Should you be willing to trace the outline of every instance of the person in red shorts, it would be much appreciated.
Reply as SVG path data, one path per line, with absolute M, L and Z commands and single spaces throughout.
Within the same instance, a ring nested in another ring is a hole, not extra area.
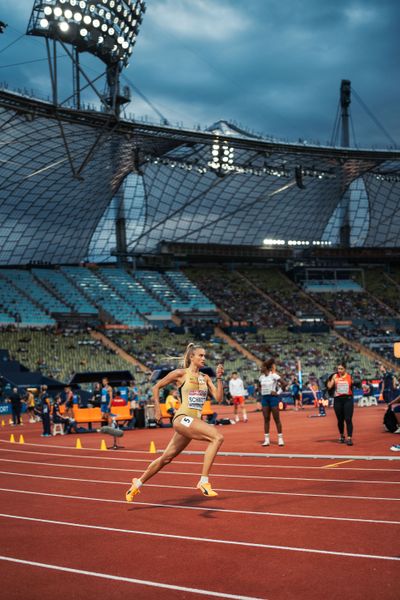
M 239 377 L 237 372 L 233 372 L 229 381 L 229 390 L 233 403 L 234 407 L 234 411 L 235 421 L 239 422 L 238 408 L 241 407 L 243 421 L 246 422 L 248 421 L 246 408 L 245 407 L 245 391 L 243 382 L 241 378 Z

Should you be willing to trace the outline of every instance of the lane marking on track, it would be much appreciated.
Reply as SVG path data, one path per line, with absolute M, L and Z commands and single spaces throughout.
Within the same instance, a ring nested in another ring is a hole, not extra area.
M 39 451 L 25 450 L 17 447 L 12 449 L 0 448 L 0 452 L 19 453 L 36 455 L 55 456 L 63 458 L 73 458 L 78 459 L 85 458 L 98 460 L 132 462 L 148 463 L 151 458 L 150 456 L 142 459 L 136 458 L 121 458 L 120 455 L 114 457 L 104 456 L 104 452 L 100 456 L 86 455 L 80 454 L 78 449 L 72 454 L 59 453 Z M 219 462 L 217 456 L 217 460 L 213 466 L 223 466 L 243 468 L 251 468 L 268 469 L 272 468 L 279 469 L 303 469 L 308 470 L 312 469 L 320 470 L 322 466 L 306 466 L 286 465 L 235 463 L 225 463 Z M 388 469 L 380 468 L 366 468 L 358 467 L 348 468 L 344 467 L 340 471 L 365 471 L 380 472 L 399 473 L 400 469 L 392 468 Z M 193 465 L 202 465 L 203 461 L 181 461 L 174 459 L 174 464 Z M 60 446 L 48 446 L 49 450 L 53 447 L 57 448 Z M 65 448 L 72 450 L 71 446 Z
M 400 562 L 400 557 L 387 556 L 326 550 L 309 548 L 285 546 L 232 540 L 223 540 L 219 539 L 194 536 L 188 536 L 147 531 L 116 528 L 72 522 L 29 517 L 4 513 L 0 513 L 0 518 L 21 520 L 52 525 L 57 525 L 117 533 L 122 533 L 141 536 L 163 538 L 168 539 L 200 542 L 225 545 L 285 551 L 301 552 L 305 553 L 329 555 L 358 558 L 392 561 L 396 561 Z
M 88 571 L 57 565 L 26 560 L 5 556 L 0 556 L 0 560 L 30 566 L 59 571 L 92 577 L 115 581 L 135 584 L 158 588 L 184 592 L 220 598 L 226 598 L 234 600 L 266 600 L 264 599 L 241 595 L 230 594 L 221 592 L 217 592 L 203 589 L 193 588 L 164 583 L 112 575 L 110 574 L 92 571 Z
M 254 490 L 232 489 L 220 488 L 214 487 L 216 491 L 235 493 L 241 494 L 274 495 L 283 496 L 310 497 L 325 498 L 358 500 L 389 501 L 400 502 L 400 498 L 376 497 L 372 497 L 349 495 L 317 494 L 307 493 Z M 77 478 L 70 478 L 58 476 L 40 475 L 35 474 L 1 471 L 0 473 L 3 474 L 22 477 L 70 481 L 89 483 L 97 483 L 113 485 L 124 485 L 125 487 L 130 484 L 122 482 L 106 480 L 101 480 Z M 152 484 L 146 483 L 146 487 L 151 487 L 165 489 L 190 490 L 194 491 L 195 487 L 185 486 Z
M 217 454 L 220 456 L 245 457 L 250 457 L 263 459 L 268 458 L 280 459 L 285 458 L 297 458 L 330 460 L 347 459 L 357 460 L 380 461 L 400 461 L 400 456 L 390 455 L 359 455 L 313 454 L 297 454 L 281 453 L 237 452 L 227 452 L 221 451 Z M 74 448 L 67 446 L 51 444 L 51 445 L 27 442 L 24 444 L 30 446 L 52 448 L 59 448 L 71 450 Z M 129 450 L 121 449 L 120 454 L 126 453 L 145 454 L 149 454 L 149 452 L 144 450 Z M 183 451 L 181 455 L 204 455 L 204 451 Z M 100 449 L 87 447 L 83 450 L 98 452 Z M 13 444 L 8 440 L 4 440 L 0 439 L 0 443 L 9 444 Z M 161 454 L 165 449 L 159 449 L 156 454 Z
M 278 513 L 263 511 L 254 511 L 216 508 L 216 507 L 178 505 L 172 504 L 152 503 L 135 500 L 134 505 L 146 506 L 170 509 L 191 510 L 205 512 L 209 511 L 213 513 L 217 512 L 256 516 L 263 516 L 280 517 L 304 519 L 351 522 L 367 524 L 400 525 L 400 521 L 394 521 L 367 519 L 344 517 L 337 517 L 317 515 Z M 127 505 L 126 500 L 121 500 L 70 495 L 22 490 L 4 488 L 0 488 L 0 492 L 35 495 L 40 496 L 87 501 L 91 501 L 116 504 L 115 503 Z
M 313 478 L 297 477 L 286 477 L 259 475 L 227 474 L 215 473 L 213 472 L 212 476 L 226 478 L 251 479 L 286 481 L 300 481 L 317 482 L 340 483 L 374 484 L 383 485 L 400 485 L 400 481 L 370 480 L 346 479 Z M 112 467 L 99 467 L 87 465 L 83 465 L 56 463 L 33 461 L 28 461 L 13 459 L 8 459 L 0 458 L 0 462 L 14 463 L 28 465 L 37 465 L 50 467 L 79 469 L 109 471 L 117 471 L 126 473 L 127 469 Z M 195 472 L 168 471 L 163 469 L 158 475 L 171 475 L 190 476 L 194 477 L 199 475 Z M 130 469 L 129 473 L 141 473 L 141 470 Z M 0 471 L 0 473 L 8 473 L 6 472 Z
M 296 458 L 333 460 L 341 459 L 364 460 L 373 461 L 371 460 L 399 461 L 400 457 L 391 455 L 348 455 L 326 454 L 307 454 L 285 453 L 268 453 L 234 452 L 227 452 L 221 451 L 217 453 L 221 456 L 254 457 L 277 458 L 289 458 L 291 459 Z M 188 451 L 184 450 L 181 454 L 190 455 L 202 454 L 202 451 Z
M 350 460 L 346 460 L 331 464 L 324 465 L 320 468 L 331 468 L 336 467 L 342 464 L 350 463 L 355 461 L 352 459 Z

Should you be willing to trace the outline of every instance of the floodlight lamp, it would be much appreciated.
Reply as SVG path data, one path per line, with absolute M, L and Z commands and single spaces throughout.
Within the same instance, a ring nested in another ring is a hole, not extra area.
M 28 34 L 37 35 L 58 40 L 61 32 L 63 41 L 79 47 L 79 52 L 88 52 L 97 56 L 109 66 L 120 63 L 121 67 L 126 66 L 137 36 L 137 25 L 144 3 L 136 0 L 132 2 L 128 0 L 34 0 L 34 5 L 28 29 Z M 101 30 L 103 40 L 99 42 L 94 30 Z M 81 34 L 81 30 L 87 30 L 86 36 Z
M 80 29 L 80 34 L 83 38 L 84 37 L 88 34 L 88 30 L 84 28 Z

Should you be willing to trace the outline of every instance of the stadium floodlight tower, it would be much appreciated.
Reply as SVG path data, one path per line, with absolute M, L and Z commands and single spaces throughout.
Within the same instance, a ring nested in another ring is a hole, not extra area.
M 121 105 L 130 101 L 129 87 L 120 94 L 120 73 L 128 64 L 146 8 L 144 0 L 35 0 L 26 34 L 45 38 L 51 79 L 54 105 L 60 105 L 73 97 L 75 107 L 79 109 L 81 102 L 81 90 L 91 87 L 100 99 L 106 110 L 118 117 Z M 57 66 L 57 42 L 61 45 L 73 64 L 73 95 L 60 104 L 58 97 Z M 98 78 L 90 79 L 80 65 L 79 56 L 85 51 L 99 58 L 106 66 L 106 93 L 99 93 L 93 84 Z M 80 86 L 84 78 L 85 84 Z

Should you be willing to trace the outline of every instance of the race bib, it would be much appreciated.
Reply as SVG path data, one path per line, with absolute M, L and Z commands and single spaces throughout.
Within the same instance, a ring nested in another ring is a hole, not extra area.
M 350 394 L 349 383 L 347 380 L 338 380 L 336 386 L 337 394 L 340 395 L 348 395 Z
M 194 390 L 189 393 L 188 398 L 188 405 L 190 409 L 198 410 L 201 411 L 206 400 L 207 394 L 207 392 L 203 390 Z
M 188 416 L 184 416 L 181 420 L 180 423 L 186 427 L 190 427 L 193 421 L 193 418 Z

